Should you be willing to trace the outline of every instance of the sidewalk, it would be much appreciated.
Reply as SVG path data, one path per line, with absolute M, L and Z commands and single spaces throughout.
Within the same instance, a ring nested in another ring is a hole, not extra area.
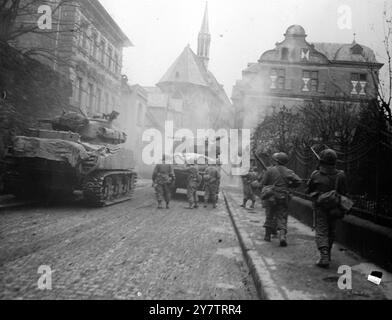
M 263 242 L 264 230 L 265 212 L 259 200 L 255 210 L 245 210 L 239 206 L 242 202 L 242 191 L 231 188 L 224 191 L 225 198 L 237 235 L 260 297 L 261 299 L 283 300 L 359 300 L 392 299 L 392 275 L 336 243 L 333 252 L 333 260 L 329 270 L 320 269 L 314 265 L 319 255 L 314 240 L 314 232 L 294 218 L 289 217 L 288 248 L 279 247 L 278 239 L 273 239 L 272 243 Z M 343 265 L 352 267 L 352 290 L 339 290 L 338 285 L 338 280 L 341 275 L 336 271 Z M 373 271 L 383 271 L 383 280 L 380 286 L 375 285 L 367 280 L 368 275 Z

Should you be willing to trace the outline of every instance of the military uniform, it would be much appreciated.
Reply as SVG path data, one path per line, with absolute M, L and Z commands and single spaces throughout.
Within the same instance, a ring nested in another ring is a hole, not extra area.
M 168 209 L 171 198 L 171 187 L 173 182 L 175 178 L 174 171 L 172 165 L 168 164 L 160 164 L 155 167 L 153 174 L 152 181 L 153 179 L 157 199 L 159 208 L 163 207 L 162 206 L 162 202 L 165 201 Z
M 188 169 L 187 188 L 187 195 L 189 204 L 189 208 L 193 208 L 191 207 L 197 208 L 198 206 L 198 196 L 197 194 L 198 188 L 201 182 L 201 176 L 200 176 L 198 168 L 194 166 L 192 166 Z
M 323 259 L 319 265 L 327 267 L 331 257 L 331 252 L 335 238 L 335 233 L 337 218 L 332 218 L 327 210 L 321 208 L 314 204 L 315 216 L 316 245 Z M 334 190 L 337 186 L 337 192 L 342 195 L 346 195 L 347 193 L 346 177 L 343 171 L 338 170 L 334 167 L 321 165 L 319 170 L 315 171 L 311 177 L 308 186 L 308 192 L 316 197 L 321 194 Z M 328 262 L 326 256 L 328 254 Z
M 271 234 L 277 229 L 279 236 L 281 246 L 287 246 L 287 242 L 286 238 L 287 234 L 288 214 L 288 208 L 290 197 L 288 191 L 281 191 L 281 197 L 274 203 L 265 203 L 266 208 L 266 221 L 264 225 L 266 232 L 265 241 L 271 241 Z M 298 187 L 302 181 L 293 171 L 288 169 L 283 165 L 279 164 L 275 166 L 267 169 L 262 181 L 262 187 L 269 186 L 274 186 L 279 190 L 280 187 L 286 190 L 293 187 Z
M 220 179 L 221 177 L 218 169 L 214 166 L 208 166 L 206 170 L 205 171 L 205 176 L 204 174 L 205 180 L 204 179 L 205 184 L 205 188 L 204 199 L 205 205 L 203 206 L 207 207 L 207 204 L 210 199 L 213 201 L 213 207 L 216 208 L 218 188 L 220 184 Z
M 252 202 L 252 204 L 251 208 L 254 208 L 256 202 L 256 198 L 254 190 L 252 187 L 253 182 L 258 180 L 258 175 L 255 168 L 253 167 L 252 167 L 249 172 L 241 177 L 242 178 L 243 192 L 243 202 L 242 207 L 246 208 L 246 205 L 249 200 L 253 201 Z

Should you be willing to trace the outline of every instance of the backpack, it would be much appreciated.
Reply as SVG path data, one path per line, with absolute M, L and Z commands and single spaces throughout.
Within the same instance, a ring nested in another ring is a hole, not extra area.
M 326 211 L 331 218 L 343 219 L 344 215 L 351 210 L 354 204 L 352 200 L 347 197 L 342 195 L 337 192 L 338 186 L 338 182 L 339 174 L 338 174 L 335 181 L 334 190 L 328 191 L 330 192 L 323 193 L 318 196 L 316 200 L 316 206 Z M 327 176 L 330 181 L 332 182 L 331 176 Z
M 271 206 L 274 206 L 280 203 L 286 203 L 291 200 L 291 196 L 289 192 L 288 191 L 281 188 L 276 187 L 276 185 L 280 177 L 284 180 L 286 184 L 290 185 L 290 184 L 284 176 L 282 171 L 278 168 L 278 170 L 280 175 L 276 182 L 272 185 L 265 186 L 262 190 L 260 196 L 263 201 L 267 204 Z

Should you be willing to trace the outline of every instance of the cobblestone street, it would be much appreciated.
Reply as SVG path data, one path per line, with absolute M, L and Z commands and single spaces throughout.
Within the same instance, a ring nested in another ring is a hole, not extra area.
M 221 199 L 217 211 L 210 209 L 186 210 L 185 196 L 180 194 L 175 199 L 170 210 L 157 210 L 153 190 L 148 187 L 138 188 L 132 201 L 101 209 L 87 208 L 80 203 L 61 205 L 40 206 L 0 211 L 0 299 L 257 299 L 256 293 L 223 201 Z M 42 264 L 52 268 L 52 291 L 39 291 L 37 283 L 39 278 L 38 269 Z

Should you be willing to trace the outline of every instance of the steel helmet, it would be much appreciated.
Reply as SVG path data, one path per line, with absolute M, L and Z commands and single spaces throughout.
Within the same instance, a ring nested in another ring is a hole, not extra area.
M 278 164 L 283 165 L 284 165 L 288 164 L 289 160 L 288 155 L 285 153 L 275 153 L 272 157 L 272 159 L 278 163 Z
M 254 181 L 251 183 L 251 187 L 254 189 L 256 189 L 260 188 L 261 185 L 260 182 L 256 181 Z
M 330 165 L 336 165 L 338 157 L 336 152 L 334 150 L 330 149 L 325 149 L 327 150 L 323 150 L 320 154 L 320 162 L 321 164 Z

